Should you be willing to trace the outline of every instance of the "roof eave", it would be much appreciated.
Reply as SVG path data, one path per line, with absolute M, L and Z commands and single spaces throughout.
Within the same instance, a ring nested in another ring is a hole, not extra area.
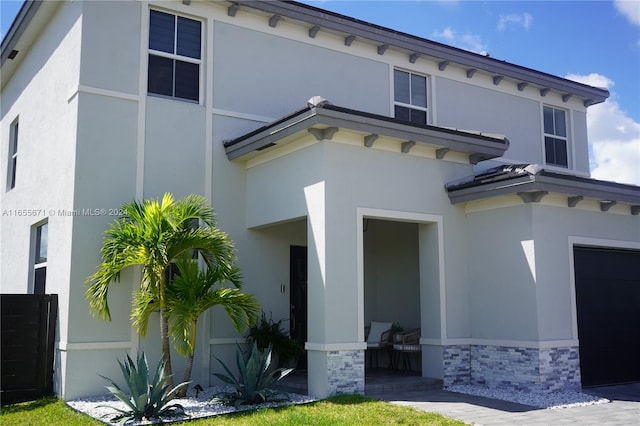
M 613 201 L 633 205 L 640 205 L 640 187 L 629 185 L 600 181 L 593 179 L 581 181 L 555 176 L 533 175 L 527 175 L 519 177 L 460 189 L 449 190 L 448 194 L 452 204 L 457 204 L 504 195 L 517 194 L 527 192 L 541 192 L 562 194 L 571 197 L 580 197 L 604 201 Z
M 348 112 L 330 107 L 319 107 L 296 113 L 286 119 L 277 121 L 277 125 L 268 125 L 246 136 L 242 136 L 225 144 L 225 149 L 229 160 L 237 159 L 250 153 L 276 145 L 285 138 L 297 133 L 306 131 L 316 125 L 340 128 L 363 133 L 365 135 L 374 135 L 446 148 L 467 153 L 476 160 L 485 160 L 502 156 L 509 146 L 507 138 L 501 139 L 457 130 L 438 128 L 431 126 L 415 126 L 370 114 L 354 111 Z
M 468 68 L 482 70 L 491 74 L 509 77 L 515 80 L 537 85 L 542 88 L 549 88 L 565 94 L 569 94 L 582 98 L 585 107 L 603 102 L 609 97 L 609 90 L 598 88 L 482 55 L 383 27 L 342 15 L 320 9 L 307 5 L 289 1 L 255 0 L 240 0 L 234 2 L 269 13 L 285 16 L 327 29 L 337 31 L 384 45 L 391 45 L 410 52 L 458 64 Z
M 3 39 L 0 46 L 0 67 L 2 67 L 9 58 L 9 56 L 15 47 L 43 2 L 44 1 L 39 0 L 35 1 L 25 1 L 18 12 L 11 25 L 8 32 Z

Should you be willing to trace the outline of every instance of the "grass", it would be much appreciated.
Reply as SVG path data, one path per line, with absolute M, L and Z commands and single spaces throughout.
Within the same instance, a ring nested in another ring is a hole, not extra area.
M 263 426 L 312 425 L 316 426 L 331 425 L 422 425 L 445 426 L 462 426 L 466 424 L 437 414 L 419 411 L 409 407 L 403 407 L 357 395 L 340 395 L 321 401 L 304 405 L 295 405 L 274 409 L 266 408 L 248 412 L 220 416 L 187 422 L 175 423 L 177 425 L 200 426 L 210 425 L 237 426 Z M 75 411 L 54 397 L 50 397 L 31 402 L 9 405 L 2 408 L 0 419 L 1 426 L 28 425 L 60 425 L 69 426 L 102 425 L 103 423 Z

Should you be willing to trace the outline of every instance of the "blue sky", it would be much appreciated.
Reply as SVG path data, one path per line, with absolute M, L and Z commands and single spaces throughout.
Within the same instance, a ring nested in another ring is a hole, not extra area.
M 447 0 L 437 1 L 415 0 L 306 0 L 305 3 L 359 19 L 479 53 L 487 52 L 491 57 L 552 74 L 610 89 L 611 97 L 606 103 L 588 108 L 589 130 L 592 175 L 596 178 L 636 184 L 640 186 L 640 0 L 602 1 L 467 1 Z M 22 2 L 15 0 L 1 0 L 0 7 L 2 37 L 6 33 Z

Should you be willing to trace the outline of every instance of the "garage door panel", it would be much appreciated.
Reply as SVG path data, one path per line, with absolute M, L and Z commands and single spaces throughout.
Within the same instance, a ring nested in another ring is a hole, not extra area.
M 577 316 L 581 371 L 583 386 L 589 386 L 640 381 L 640 303 L 640 251 L 576 247 L 574 253 Z

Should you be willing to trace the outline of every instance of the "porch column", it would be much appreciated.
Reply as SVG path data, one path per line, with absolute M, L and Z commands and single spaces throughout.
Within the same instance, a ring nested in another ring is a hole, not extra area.
M 340 393 L 364 393 L 364 352 L 367 343 L 359 342 L 358 327 L 358 302 L 356 247 L 356 233 L 354 221 L 336 217 L 338 213 L 328 211 L 324 181 L 305 188 L 305 195 L 308 211 L 308 339 L 306 347 L 308 359 L 308 391 L 310 395 L 321 398 Z

